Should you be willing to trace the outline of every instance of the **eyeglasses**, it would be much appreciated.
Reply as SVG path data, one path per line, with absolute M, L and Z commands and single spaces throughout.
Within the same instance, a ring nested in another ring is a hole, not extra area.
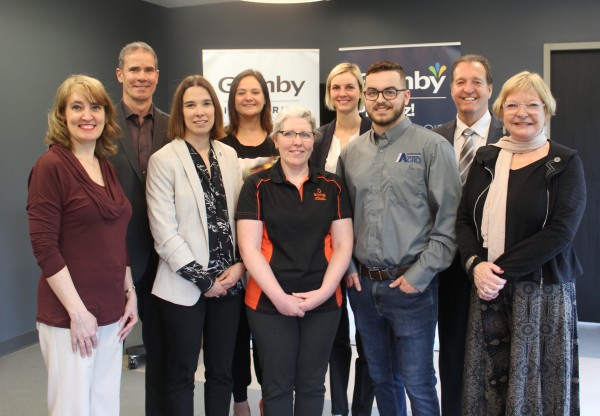
M 288 131 L 281 131 L 277 132 L 280 133 L 285 139 L 289 141 L 293 140 L 298 136 L 299 136 L 301 140 L 306 141 L 310 140 L 314 138 L 314 132 L 308 131 L 294 132 L 296 131 L 290 130 L 286 130 Z
M 545 106 L 542 102 L 532 102 L 523 104 L 514 102 L 505 102 L 502 106 L 506 113 L 514 113 L 518 112 L 521 107 L 523 107 L 527 113 L 534 113 L 541 109 Z
M 378 99 L 379 95 L 382 94 L 384 99 L 391 100 L 396 98 L 400 92 L 407 91 L 407 89 L 386 88 L 385 90 L 368 89 L 364 92 L 365 98 L 370 101 L 374 101 Z

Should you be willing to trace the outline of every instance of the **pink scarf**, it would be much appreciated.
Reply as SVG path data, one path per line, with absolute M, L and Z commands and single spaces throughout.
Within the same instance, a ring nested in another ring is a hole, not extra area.
M 484 205 L 481 230 L 483 239 L 483 247 L 488 249 L 488 261 L 493 262 L 504 253 L 505 245 L 506 207 L 509 175 L 512 158 L 514 153 L 527 153 L 535 150 L 542 146 L 547 142 L 547 138 L 543 132 L 528 142 L 516 141 L 509 136 L 502 137 L 494 146 L 501 147 L 495 166 L 495 175 L 492 182 Z

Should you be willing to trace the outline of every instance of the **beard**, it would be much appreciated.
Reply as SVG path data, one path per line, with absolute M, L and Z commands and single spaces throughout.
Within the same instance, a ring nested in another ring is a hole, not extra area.
M 367 113 L 373 124 L 382 127 L 387 127 L 394 124 L 403 116 L 405 107 L 404 102 L 400 107 L 395 109 L 391 114 L 380 114 L 376 112 L 376 109 L 382 107 L 387 108 L 394 107 L 387 104 L 383 105 L 379 104 L 373 107 L 373 108 L 370 112 L 367 108 Z

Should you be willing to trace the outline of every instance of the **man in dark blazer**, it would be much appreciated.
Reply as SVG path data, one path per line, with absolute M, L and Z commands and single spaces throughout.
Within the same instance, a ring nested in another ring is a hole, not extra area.
M 492 78 L 489 62 L 481 55 L 464 55 L 454 62 L 451 75 L 451 94 L 457 109 L 457 118 L 437 127 L 433 130 L 446 138 L 454 147 L 461 174 L 461 178 L 465 178 L 476 150 L 483 145 L 495 143 L 504 135 L 502 122 L 489 112 L 489 102 L 492 92 Z M 457 253 L 452 265 L 439 276 L 439 308 L 438 329 L 440 346 L 439 365 L 441 388 L 441 404 L 442 416 L 461 416 L 463 370 L 471 284 L 463 267 L 460 263 L 460 255 Z M 467 145 L 469 139 L 472 144 Z
M 119 65 L 116 69 L 116 75 L 123 88 L 122 100 L 116 105 L 118 118 L 123 134 L 114 141 L 119 151 L 109 159 L 114 165 L 119 180 L 133 208 L 132 216 L 127 233 L 127 248 L 138 300 L 138 311 L 143 324 L 142 329 L 142 336 L 146 353 L 146 414 L 165 414 L 162 403 L 155 402 L 165 394 L 158 394 L 163 388 L 164 364 L 156 359 L 164 356 L 160 351 L 163 343 L 156 303 L 151 292 L 156 273 L 158 260 L 149 226 L 146 199 L 146 173 L 149 156 L 167 143 L 168 114 L 155 107 L 152 100 L 159 74 L 156 52 L 144 42 L 133 42 L 123 47 L 119 55 Z

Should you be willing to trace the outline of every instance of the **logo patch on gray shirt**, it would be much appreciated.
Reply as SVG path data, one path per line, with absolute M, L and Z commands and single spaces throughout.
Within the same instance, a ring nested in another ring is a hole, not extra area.
M 422 157 L 420 153 L 406 153 L 402 152 L 402 154 L 401 152 L 396 160 L 397 163 L 413 163 L 420 164 L 422 160 Z

